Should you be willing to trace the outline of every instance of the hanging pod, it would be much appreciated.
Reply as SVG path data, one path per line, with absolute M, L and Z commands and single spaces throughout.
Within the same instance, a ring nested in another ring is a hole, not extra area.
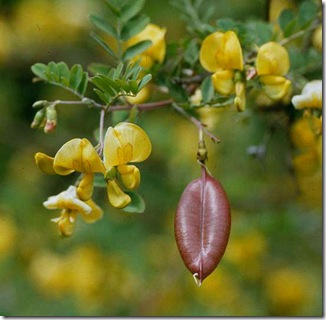
M 214 271 L 221 259 L 225 251 L 229 238 L 231 222 L 230 208 L 227 196 L 221 184 L 208 173 L 205 166 L 202 166 L 201 173 L 201 177 L 193 181 L 187 186 L 182 195 L 178 205 L 175 217 L 175 239 L 181 256 L 186 266 L 193 275 L 199 286 L 205 278 Z

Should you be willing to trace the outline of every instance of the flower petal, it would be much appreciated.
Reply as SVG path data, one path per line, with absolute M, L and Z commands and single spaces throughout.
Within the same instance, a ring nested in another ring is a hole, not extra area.
M 65 209 L 71 211 L 75 211 L 87 214 L 91 212 L 91 208 L 83 201 L 77 198 L 77 190 L 75 186 L 71 186 L 66 190 L 57 195 L 49 197 L 45 202 L 43 202 L 44 207 L 51 210 L 58 209 Z
M 96 151 L 90 142 L 86 139 L 80 139 L 76 138 L 69 141 L 62 146 L 57 153 L 54 159 L 54 169 L 58 174 L 63 175 L 67 175 L 75 171 L 87 173 L 96 172 L 104 172 L 105 170 L 102 163 L 100 158 Z
M 122 122 L 113 128 L 109 127 L 106 133 L 104 143 L 104 148 L 103 152 L 104 156 L 104 163 L 106 168 L 109 168 L 113 166 L 121 165 L 125 164 L 129 162 L 140 162 L 145 160 L 150 155 L 151 151 L 151 143 L 145 131 L 138 126 L 132 123 Z
M 292 103 L 296 109 L 311 108 L 322 108 L 322 80 L 314 80 L 312 81 L 307 83 L 304 87 L 302 91 L 301 95 L 297 95 L 292 97 Z
M 98 206 L 96 204 L 91 198 L 90 200 L 86 201 L 86 204 L 92 208 L 91 212 L 87 214 L 83 213 L 81 215 L 83 220 L 87 223 L 93 223 L 102 218 L 103 214 L 103 210 Z
M 217 46 L 215 56 L 217 63 L 222 69 L 239 70 L 243 71 L 243 62 L 242 51 L 240 43 L 238 38 L 235 32 L 231 31 L 226 31 L 221 38 L 217 43 Z
M 246 87 L 245 83 L 241 82 L 237 82 L 235 85 L 236 99 L 235 97 L 234 104 L 236 105 L 237 109 L 239 112 L 243 112 L 245 110 L 246 104 Z
M 132 190 L 137 189 L 140 183 L 140 172 L 138 168 L 136 166 L 132 165 L 121 165 L 117 167 L 117 169 L 120 174 L 120 179 L 123 185 L 127 188 Z
M 213 85 L 216 91 L 221 94 L 224 95 L 229 95 L 233 93 L 234 91 L 234 80 L 233 82 L 234 72 L 231 70 L 218 70 L 212 75 L 212 79 Z
M 56 173 L 53 167 L 54 158 L 46 155 L 46 154 L 38 152 L 39 153 L 36 153 L 34 157 L 35 159 L 36 164 L 41 171 L 45 173 L 53 175 L 53 174 L 57 174 Z
M 289 71 L 290 67 L 290 61 L 288 53 L 286 49 L 281 45 L 275 42 L 268 42 L 259 48 L 257 57 L 256 61 L 257 75 L 266 75 L 283 76 Z
M 66 237 L 70 237 L 73 233 L 75 229 L 76 215 L 76 213 L 69 213 L 65 210 L 64 209 L 59 217 L 51 220 L 54 222 L 58 224 L 59 231 L 61 234 L 62 235 Z
M 147 40 L 151 40 L 152 44 L 149 48 L 139 55 L 138 55 L 132 60 L 137 60 L 141 57 L 141 66 L 149 68 L 153 65 L 154 61 L 159 61 L 157 62 L 162 63 L 164 59 L 166 51 L 166 47 L 165 38 L 166 29 L 150 23 L 139 33 L 130 39 L 126 42 L 125 47 L 126 48 L 130 47 L 142 41 Z
M 204 69 L 205 69 L 210 72 L 214 72 L 220 68 L 215 55 L 219 46 L 219 41 L 220 43 L 222 36 L 223 38 L 223 33 L 219 32 L 215 32 L 206 37 L 202 43 L 200 50 L 199 57 L 200 62 Z
M 129 195 L 125 194 L 118 185 L 115 180 L 109 180 L 107 184 L 107 193 L 110 204 L 114 207 L 120 209 L 126 207 L 131 201 L 131 197 L 130 199 Z
M 287 93 L 290 88 L 291 84 L 291 81 L 283 77 L 275 76 L 261 76 L 260 79 L 263 85 L 264 89 L 266 93 L 270 98 L 274 100 L 278 100 L 284 97 Z
M 84 173 L 82 179 L 79 184 L 77 188 L 77 195 L 81 200 L 86 201 L 90 199 L 92 197 L 94 186 L 93 181 L 94 183 L 94 174 L 92 173 Z

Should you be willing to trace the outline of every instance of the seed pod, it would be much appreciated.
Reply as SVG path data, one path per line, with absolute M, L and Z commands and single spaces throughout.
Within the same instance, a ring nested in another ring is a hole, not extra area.
M 214 271 L 221 259 L 225 251 L 229 238 L 231 222 L 230 209 L 229 203 L 225 192 L 220 183 L 208 174 L 203 165 L 201 178 L 194 180 L 187 186 L 182 195 L 177 208 L 175 219 L 175 237 L 180 254 L 186 266 L 193 275 L 199 286 L 207 276 Z

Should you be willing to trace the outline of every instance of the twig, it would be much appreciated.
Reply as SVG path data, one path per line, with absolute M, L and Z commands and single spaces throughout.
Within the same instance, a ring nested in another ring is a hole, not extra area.
M 164 100 L 156 102 L 146 103 L 142 104 L 138 104 L 136 105 L 138 110 L 142 111 L 146 111 L 153 110 L 163 107 L 165 107 L 173 103 L 173 100 L 171 99 L 167 99 L 169 100 Z M 128 110 L 132 108 L 134 106 L 132 105 L 116 105 L 110 107 L 109 111 L 113 111 Z
M 306 31 L 307 30 L 303 30 L 299 31 L 286 38 L 285 38 L 278 43 L 283 46 L 292 41 L 293 40 L 294 40 L 304 35 Z
M 175 103 L 173 101 L 172 106 L 177 112 L 178 112 L 189 120 L 200 130 L 201 130 L 208 136 L 216 143 L 220 143 L 222 141 L 219 139 L 206 128 L 198 119 L 188 114 L 185 110 Z

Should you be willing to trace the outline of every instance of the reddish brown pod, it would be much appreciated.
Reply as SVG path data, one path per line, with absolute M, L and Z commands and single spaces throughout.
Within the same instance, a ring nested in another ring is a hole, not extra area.
M 182 195 L 177 208 L 175 219 L 175 237 L 178 249 L 186 266 L 193 275 L 199 286 L 205 278 L 214 271 L 221 259 L 225 251 L 229 238 L 231 222 L 230 208 L 227 196 L 221 184 L 209 174 L 203 165 L 201 178 L 194 180 L 187 186 Z

